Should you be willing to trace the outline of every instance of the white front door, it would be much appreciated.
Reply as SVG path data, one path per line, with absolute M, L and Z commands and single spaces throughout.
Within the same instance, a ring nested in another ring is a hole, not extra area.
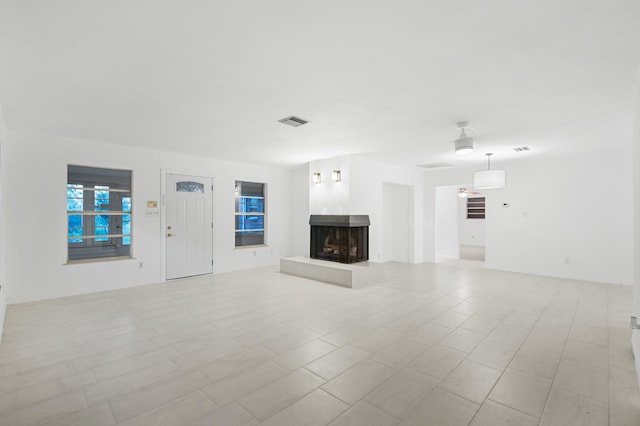
M 165 231 L 166 245 L 166 251 L 167 279 L 171 279 L 213 273 L 212 186 L 212 178 L 166 174 L 166 227 Z

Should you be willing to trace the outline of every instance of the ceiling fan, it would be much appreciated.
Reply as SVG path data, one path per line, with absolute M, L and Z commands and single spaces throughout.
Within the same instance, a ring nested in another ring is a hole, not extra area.
M 469 190 L 470 189 L 464 188 L 459 188 L 459 190 L 458 197 L 463 198 L 470 196 L 477 195 L 481 195 L 481 193 Z
M 456 123 L 461 132 L 459 137 L 454 142 L 455 153 L 458 155 L 467 155 L 473 152 L 474 148 L 473 143 L 474 139 L 466 134 L 465 130 L 471 130 L 476 133 L 475 129 L 469 126 L 469 122 L 465 121 L 460 122 Z

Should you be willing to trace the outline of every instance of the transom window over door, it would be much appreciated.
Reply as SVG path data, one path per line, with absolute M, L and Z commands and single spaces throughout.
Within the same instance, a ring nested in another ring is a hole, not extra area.
M 132 220 L 131 171 L 80 166 L 68 165 L 67 190 L 67 213 L 68 233 L 67 240 L 69 261 L 125 257 L 131 257 L 131 226 Z
M 265 202 L 265 184 L 252 182 L 236 181 L 235 184 L 235 246 L 238 247 L 254 245 L 260 245 L 265 243 L 265 221 L 266 217 Z

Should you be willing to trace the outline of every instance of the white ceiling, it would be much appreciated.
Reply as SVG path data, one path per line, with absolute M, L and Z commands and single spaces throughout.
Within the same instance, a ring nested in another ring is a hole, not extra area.
M 640 70 L 640 0 L 314 0 L 181 0 L 49 0 L 0 0 L 0 102 L 9 128 L 257 163 L 288 166 L 320 158 L 355 153 L 406 165 L 446 161 L 458 166 L 485 162 L 484 152 L 494 151 L 493 161 L 520 156 L 564 155 L 578 150 L 630 148 L 632 100 Z M 459 135 L 454 123 L 467 119 L 476 130 L 476 152 L 463 159 L 454 156 L 452 141 Z M 293 114 L 311 122 L 295 129 L 276 121 Z M 529 145 L 532 151 L 517 155 L 514 146 Z

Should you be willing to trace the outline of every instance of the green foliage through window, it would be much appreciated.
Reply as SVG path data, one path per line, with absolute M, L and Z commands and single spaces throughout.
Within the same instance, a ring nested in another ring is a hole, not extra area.
M 68 259 L 73 260 L 112 257 L 130 256 L 132 212 L 131 183 L 131 171 L 68 165 L 67 199 L 68 235 Z
M 262 244 L 264 244 L 265 226 L 265 184 L 259 183 L 236 181 L 235 188 L 235 247 Z

